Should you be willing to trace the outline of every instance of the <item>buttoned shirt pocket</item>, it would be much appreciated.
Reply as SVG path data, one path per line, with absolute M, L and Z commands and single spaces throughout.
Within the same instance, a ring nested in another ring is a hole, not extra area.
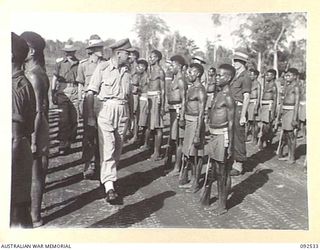
M 106 76 L 102 78 L 102 85 L 101 83 L 102 89 L 102 93 L 104 96 L 102 97 L 107 97 L 116 96 L 117 94 L 114 90 L 115 82 L 116 84 L 117 78 L 115 77 L 108 77 Z

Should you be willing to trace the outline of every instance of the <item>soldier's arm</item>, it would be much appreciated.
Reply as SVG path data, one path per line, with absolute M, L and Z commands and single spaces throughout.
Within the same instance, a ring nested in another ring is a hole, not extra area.
M 274 119 L 274 116 L 276 112 L 277 107 L 278 93 L 277 87 L 276 84 L 274 84 L 273 89 L 274 96 L 272 106 L 272 111 L 271 109 L 272 115 L 272 119 Z
M 187 89 L 187 84 L 184 80 L 180 78 L 178 82 L 179 89 L 181 96 L 182 101 L 181 104 L 182 108 L 181 106 L 181 115 L 180 119 L 183 120 L 184 120 L 185 108 L 186 99 Z
M 34 132 L 32 135 L 32 143 L 31 148 L 33 148 L 33 150 L 36 150 L 37 146 L 36 137 L 37 139 L 38 134 L 37 134 L 39 129 L 41 125 L 41 122 L 42 116 L 46 116 L 42 107 L 43 99 L 44 95 L 43 94 L 43 84 L 38 76 L 34 74 L 30 74 L 28 80 L 29 78 L 30 83 L 31 83 L 34 90 L 36 107 L 36 114 L 34 124 Z
M 250 78 L 249 77 L 245 77 L 242 86 L 243 102 L 242 111 L 241 109 L 240 123 L 246 122 L 246 115 L 250 100 L 250 94 L 252 86 L 252 82 Z M 243 125 L 245 124 L 240 124 Z
M 78 85 L 78 96 L 80 101 L 82 100 L 84 96 L 83 89 L 85 83 L 85 79 L 84 68 L 82 63 L 80 63 L 78 67 L 76 80 L 79 84 Z
M 227 113 L 228 125 L 228 136 L 229 140 L 228 151 L 228 158 L 230 158 L 232 153 L 233 143 L 233 137 L 234 121 L 234 117 L 235 107 L 233 99 L 231 97 L 230 93 L 227 93 L 226 98 Z
M 257 112 L 260 106 L 261 94 L 261 86 L 260 82 L 258 82 L 257 89 L 257 95 L 258 93 L 257 100 L 256 108 L 255 112 Z
M 164 116 L 165 104 L 165 93 L 166 95 L 165 86 L 165 74 L 163 70 L 161 70 L 160 73 L 160 80 L 161 96 L 161 110 L 163 113 Z
M 298 84 L 296 84 L 295 87 L 295 99 L 294 114 L 293 119 L 296 123 L 298 120 L 298 116 L 299 106 L 300 96 L 300 92 Z
M 199 92 L 199 112 L 198 119 L 195 136 L 194 140 L 198 141 L 196 142 L 200 141 L 200 138 L 201 128 L 203 124 L 204 118 L 204 114 L 206 102 L 207 97 L 206 93 L 205 88 L 201 88 Z
M 87 99 L 88 117 L 88 125 L 91 126 L 95 126 L 96 124 L 96 122 L 94 112 L 94 95 L 98 93 L 99 93 L 102 80 L 101 73 L 99 65 L 98 65 L 94 71 L 92 77 L 88 86 L 88 90 L 86 94 Z

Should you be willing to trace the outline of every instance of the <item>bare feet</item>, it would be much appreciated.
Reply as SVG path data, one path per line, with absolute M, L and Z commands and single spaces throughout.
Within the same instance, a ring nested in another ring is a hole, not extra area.
M 159 154 L 153 153 L 155 154 L 152 154 L 150 158 L 147 160 L 154 161 L 158 161 L 162 160 L 162 158 Z

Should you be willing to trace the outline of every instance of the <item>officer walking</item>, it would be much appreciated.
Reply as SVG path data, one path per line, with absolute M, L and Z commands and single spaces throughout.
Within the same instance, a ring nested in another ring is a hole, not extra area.
M 123 39 L 111 45 L 112 53 L 112 57 L 108 61 L 100 63 L 95 70 L 89 85 L 87 94 L 88 102 L 88 126 L 96 126 L 96 120 L 94 116 L 94 108 L 96 108 L 97 116 L 97 122 L 99 138 L 100 162 L 101 166 L 100 181 L 104 185 L 106 194 L 106 201 L 111 203 L 117 200 L 118 195 L 114 189 L 114 183 L 117 179 L 117 167 L 119 163 L 123 142 L 123 134 L 124 130 L 132 116 L 132 94 L 130 80 L 130 73 L 125 65 L 128 63 L 129 53 L 131 46 L 129 39 Z M 97 95 L 98 102 L 94 106 L 94 95 Z
M 53 74 L 52 83 L 52 97 L 53 103 L 58 105 L 58 108 L 62 110 L 59 114 L 59 129 L 58 138 L 60 142 L 59 147 L 59 154 L 62 155 L 66 154 L 70 150 L 71 142 L 75 139 L 77 134 L 78 116 L 78 86 L 76 81 L 77 75 L 77 71 L 79 62 L 75 55 L 76 49 L 72 43 L 67 43 L 63 49 L 65 56 L 62 61 L 57 63 Z
M 88 103 L 86 95 L 91 78 L 95 69 L 100 62 L 105 61 L 103 58 L 103 51 L 104 43 L 101 38 L 97 35 L 91 35 L 90 37 L 88 46 L 86 48 L 90 57 L 80 61 L 78 69 L 77 78 L 77 82 L 79 82 L 79 88 L 81 91 L 80 98 L 80 102 L 82 102 L 82 112 L 84 131 L 82 145 L 82 159 L 85 163 L 85 166 L 83 174 L 84 178 L 87 179 L 93 178 L 99 164 L 98 132 L 96 127 L 88 126 Z M 94 102 L 98 101 L 95 98 Z

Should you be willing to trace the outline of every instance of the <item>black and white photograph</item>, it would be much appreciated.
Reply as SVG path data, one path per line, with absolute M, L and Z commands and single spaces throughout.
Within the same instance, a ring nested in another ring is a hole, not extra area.
M 67 228 L 162 228 L 226 229 L 309 230 L 306 93 L 307 85 L 307 48 L 308 12 L 273 12 L 205 13 L 172 12 L 128 13 L 103 12 L 91 13 L 45 12 L 19 12 L 11 14 L 12 114 L 12 150 L 9 228 L 39 228 L 44 229 Z

